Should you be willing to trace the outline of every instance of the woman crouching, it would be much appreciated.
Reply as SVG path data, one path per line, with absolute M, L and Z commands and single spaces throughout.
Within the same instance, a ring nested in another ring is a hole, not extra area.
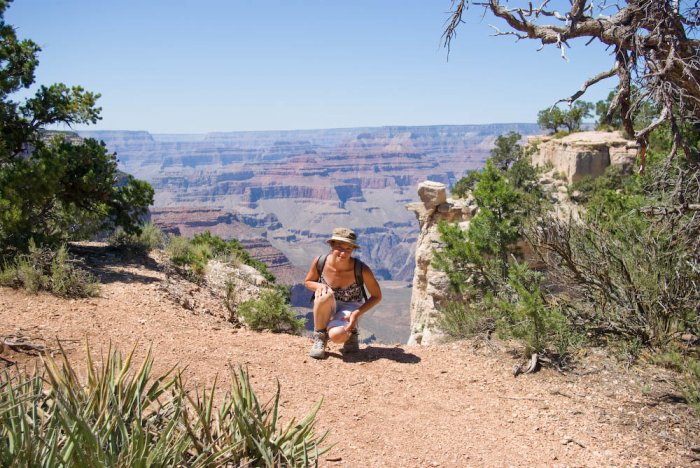
M 363 314 L 380 302 L 382 296 L 380 287 L 371 269 L 360 261 L 352 256 L 354 250 L 359 249 L 355 232 L 346 228 L 336 228 L 327 242 L 331 248 L 330 254 L 315 257 L 305 278 L 305 285 L 307 289 L 314 291 L 313 313 L 314 321 L 313 343 L 309 354 L 312 358 L 321 359 L 326 356 L 325 348 L 329 338 L 334 342 L 339 344 L 343 343 L 342 352 L 347 353 L 359 351 L 358 320 Z M 369 293 L 369 298 L 367 298 L 362 282 Z

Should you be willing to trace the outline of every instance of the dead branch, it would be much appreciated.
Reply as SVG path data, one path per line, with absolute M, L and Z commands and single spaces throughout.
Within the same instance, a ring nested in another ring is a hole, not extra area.
M 0 343 L 5 347 L 17 352 L 25 353 L 31 355 L 42 355 L 51 351 L 44 343 L 38 342 L 44 340 L 38 339 L 31 339 L 21 335 L 10 335 L 0 338 Z
M 626 132 L 637 139 L 640 157 L 645 155 L 649 133 L 665 122 L 671 123 L 673 134 L 682 137 L 680 126 L 672 122 L 673 118 L 693 124 L 700 124 L 700 41 L 695 38 L 695 28 L 699 25 L 700 7 L 696 4 L 681 11 L 676 0 L 622 0 L 599 2 L 591 0 L 572 0 L 567 12 L 553 9 L 548 0 L 543 0 L 538 8 L 528 2 L 494 0 L 483 1 L 453 0 L 453 8 L 443 34 L 444 44 L 449 54 L 451 42 L 470 4 L 483 7 L 485 11 L 505 22 L 511 30 L 501 30 L 495 27 L 496 35 L 510 35 L 522 39 L 527 38 L 539 41 L 543 45 L 553 45 L 561 50 L 562 57 L 566 59 L 565 49 L 569 40 L 579 38 L 595 41 L 614 48 L 614 67 L 586 80 L 579 91 L 562 100 L 570 103 L 584 95 L 590 86 L 617 75 L 620 84 L 609 113 L 620 111 Z M 660 117 L 648 127 L 637 132 L 633 128 L 632 116 L 642 100 L 632 101 L 633 84 L 661 110 Z M 677 147 L 682 148 L 688 161 L 693 161 L 689 144 L 684 140 Z
M 586 81 L 578 91 L 569 97 L 567 98 L 560 99 L 555 105 L 562 102 L 566 102 L 570 105 L 580 97 L 587 91 L 589 87 L 597 83 L 613 76 L 617 74 L 617 63 L 614 67 L 609 70 L 602 72 L 594 77 Z

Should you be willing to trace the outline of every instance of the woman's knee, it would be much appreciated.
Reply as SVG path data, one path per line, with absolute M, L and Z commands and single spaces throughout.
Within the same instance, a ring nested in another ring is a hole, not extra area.
M 350 334 L 348 334 L 344 327 L 334 327 L 328 330 L 328 335 L 331 340 L 332 341 L 337 344 L 341 344 L 345 342 L 349 338 Z
M 314 304 L 323 305 L 329 304 L 332 300 L 334 295 L 330 294 L 322 294 L 324 295 L 316 296 L 314 299 Z

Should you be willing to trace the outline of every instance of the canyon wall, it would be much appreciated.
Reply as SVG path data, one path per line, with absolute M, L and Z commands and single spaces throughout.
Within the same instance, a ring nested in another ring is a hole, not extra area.
M 538 166 L 551 166 L 553 172 L 562 176 L 570 183 L 575 182 L 586 176 L 596 177 L 602 174 L 608 166 L 613 165 L 620 167 L 624 172 L 628 172 L 632 169 L 636 156 L 636 142 L 625 139 L 619 132 L 604 132 L 591 131 L 574 133 L 561 138 L 554 138 L 546 136 L 531 137 L 529 143 L 537 146 L 537 150 L 532 157 L 532 164 Z
M 152 220 L 166 229 L 186 235 L 207 230 L 226 238 L 264 239 L 286 257 L 288 264 L 305 271 L 311 258 L 327 249 L 324 241 L 334 226 L 348 226 L 357 229 L 362 247 L 362 259 L 373 267 L 381 279 L 410 281 L 413 273 L 413 255 L 418 229 L 402 205 L 415 200 L 414 186 L 427 178 L 450 186 L 467 171 L 481 167 L 498 135 L 510 131 L 532 134 L 537 130 L 533 124 L 495 124 L 491 125 L 456 126 L 394 127 L 284 131 L 214 133 L 202 135 L 161 135 L 144 132 L 79 132 L 83 135 L 103 140 L 118 156 L 121 169 L 151 183 L 156 191 Z M 282 260 L 276 260 L 271 269 L 278 277 Z M 286 265 L 285 282 L 291 270 Z

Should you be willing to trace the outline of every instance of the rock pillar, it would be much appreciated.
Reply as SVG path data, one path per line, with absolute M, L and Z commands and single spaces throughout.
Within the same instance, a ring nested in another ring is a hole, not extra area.
M 443 272 L 434 269 L 432 264 L 433 252 L 442 247 L 437 226 L 440 221 L 458 222 L 463 229 L 468 229 L 469 221 L 476 212 L 477 208 L 473 199 L 447 199 L 447 191 L 444 184 L 431 181 L 426 181 L 419 184 L 418 193 L 421 201 L 406 205 L 407 209 L 415 213 L 420 225 L 420 233 L 418 238 L 415 256 L 416 261 L 410 309 L 411 315 L 411 332 L 407 345 L 426 345 L 439 343 L 445 337 L 436 326 L 439 315 L 440 302 L 446 297 L 448 285 L 447 275 Z

